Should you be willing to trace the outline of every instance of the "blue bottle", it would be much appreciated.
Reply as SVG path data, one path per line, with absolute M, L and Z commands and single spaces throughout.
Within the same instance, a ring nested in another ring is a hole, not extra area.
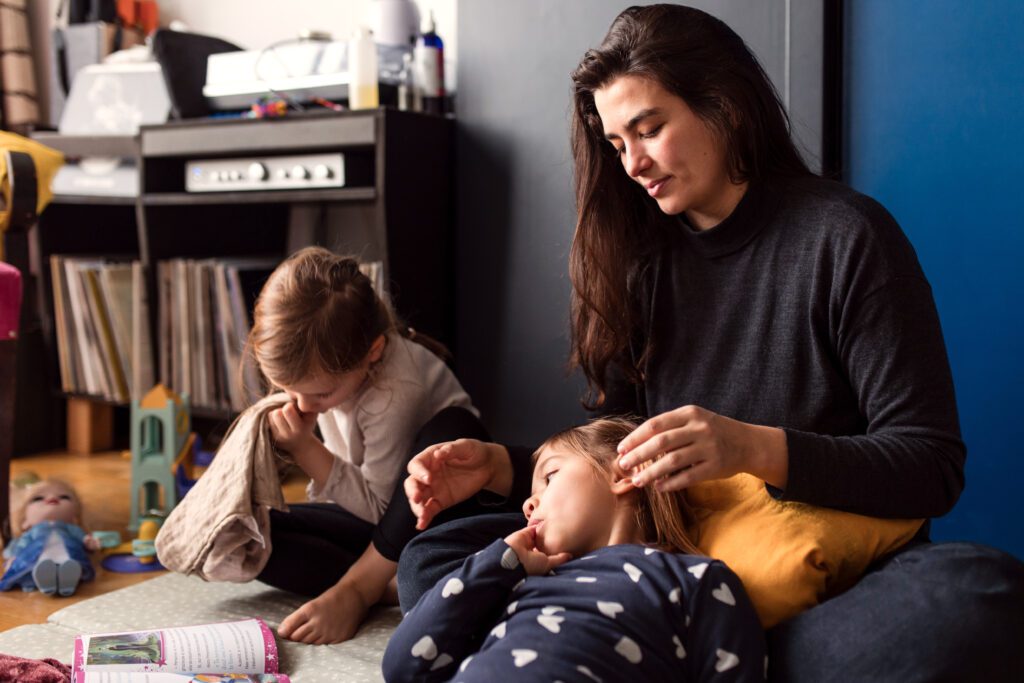
M 422 101 L 423 111 L 439 115 L 445 113 L 444 60 L 444 48 L 442 39 L 436 34 L 436 24 L 432 10 L 414 49 L 414 58 Z

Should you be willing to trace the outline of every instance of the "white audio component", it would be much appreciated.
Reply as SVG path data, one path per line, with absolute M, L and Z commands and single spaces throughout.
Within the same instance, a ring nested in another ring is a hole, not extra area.
M 229 159 L 195 160 L 186 164 L 185 190 L 189 192 L 225 192 L 345 187 L 345 170 L 344 155 L 340 153 L 323 153 L 284 156 Z

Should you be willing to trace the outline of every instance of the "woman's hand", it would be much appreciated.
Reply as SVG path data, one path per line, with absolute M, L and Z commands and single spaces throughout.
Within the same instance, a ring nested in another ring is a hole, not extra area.
M 550 556 L 538 549 L 536 543 L 536 527 L 528 526 L 513 533 L 506 537 L 505 541 L 516 553 L 528 575 L 533 576 L 546 574 L 552 569 L 572 559 L 571 553 L 565 552 Z
M 649 418 L 619 444 L 620 466 L 627 472 L 648 461 L 650 465 L 632 477 L 633 483 L 639 487 L 655 482 L 659 490 L 670 491 L 681 490 L 701 481 L 726 478 L 741 472 L 750 473 L 779 488 L 785 488 L 788 471 L 788 456 L 785 434 L 781 429 L 748 424 L 719 415 L 698 406 L 686 406 Z
M 485 488 L 505 496 L 510 492 L 512 471 L 507 449 L 497 444 L 487 443 L 472 439 L 461 439 L 429 447 L 415 456 L 408 464 L 408 476 L 405 481 L 404 488 L 412 510 L 417 518 L 416 529 L 425 530 L 439 512 L 468 498 Z
M 306 449 L 312 440 L 316 440 L 313 431 L 318 415 L 314 412 L 306 413 L 300 412 L 293 400 L 279 408 L 269 412 L 268 417 L 271 433 L 275 446 L 294 455 L 298 452 Z

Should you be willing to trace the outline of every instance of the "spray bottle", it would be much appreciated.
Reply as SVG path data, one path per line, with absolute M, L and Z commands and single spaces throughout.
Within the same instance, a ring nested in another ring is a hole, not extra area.
M 432 10 L 414 49 L 414 58 L 422 101 L 423 111 L 439 115 L 443 114 L 445 110 L 444 67 L 444 49 L 443 42 L 436 32 L 436 24 Z

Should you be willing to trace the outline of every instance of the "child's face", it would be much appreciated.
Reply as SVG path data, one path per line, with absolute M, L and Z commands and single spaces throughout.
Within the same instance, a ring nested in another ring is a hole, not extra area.
M 368 378 L 371 366 L 381 359 L 386 343 L 385 335 L 380 335 L 374 342 L 362 362 L 351 370 L 340 374 L 327 374 L 317 373 L 293 385 L 287 386 L 276 383 L 296 403 L 296 407 L 303 413 L 322 413 L 344 403 L 357 394 Z
M 306 379 L 294 385 L 281 387 L 296 404 L 297 408 L 304 413 L 322 413 L 343 403 L 356 394 L 365 382 L 368 374 L 368 367 L 361 366 L 339 375 L 320 375 Z
M 560 445 L 556 444 L 545 448 L 540 454 L 534 468 L 532 495 L 526 502 L 523 509 L 530 526 L 537 526 L 536 535 L 538 549 L 550 555 L 566 551 L 577 557 L 609 544 L 619 497 L 612 490 L 612 475 L 598 470 L 586 459 Z
M 33 488 L 26 503 L 24 517 L 22 525 L 22 531 L 27 530 L 37 523 L 44 521 L 57 521 L 72 522 L 76 521 L 78 508 L 74 492 L 59 484 L 51 483 L 44 483 Z

